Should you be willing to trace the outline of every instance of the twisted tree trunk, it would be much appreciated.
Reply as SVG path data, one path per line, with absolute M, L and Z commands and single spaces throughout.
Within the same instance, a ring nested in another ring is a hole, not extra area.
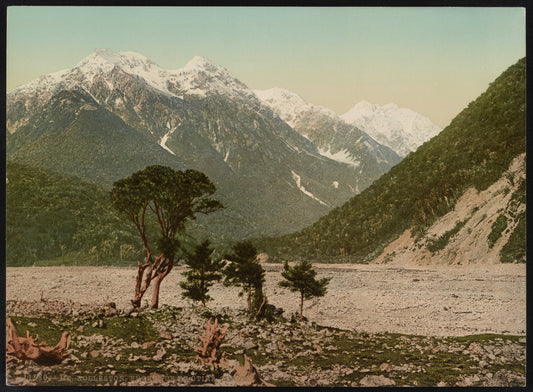
M 154 309 L 158 309 L 159 302 L 159 298 L 160 286 L 163 279 L 169 274 L 173 267 L 174 262 L 172 258 L 164 267 L 156 272 L 156 279 L 154 285 L 153 293 L 152 298 L 152 303 L 151 307 Z
M 218 320 L 216 317 L 214 323 L 211 323 L 211 317 L 205 326 L 205 335 L 199 338 L 203 345 L 194 349 L 198 356 L 199 361 L 202 363 L 207 363 L 211 364 L 215 363 L 219 363 L 223 354 L 219 350 L 222 341 L 226 335 L 229 325 L 225 324 L 224 328 L 220 329 L 218 327 Z
M 141 306 L 141 301 L 145 293 L 149 287 L 151 282 L 158 274 L 158 272 L 162 265 L 165 260 L 164 255 L 161 255 L 156 258 L 153 263 L 150 264 L 150 253 L 148 252 L 146 260 L 144 264 L 138 263 L 138 270 L 137 274 L 135 290 L 134 299 L 131 301 L 134 308 L 137 308 Z

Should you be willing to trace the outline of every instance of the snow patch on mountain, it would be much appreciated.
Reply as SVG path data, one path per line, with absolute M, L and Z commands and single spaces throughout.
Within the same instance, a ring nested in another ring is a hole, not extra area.
M 332 153 L 330 149 L 326 150 L 322 149 L 319 149 L 319 153 L 323 156 L 324 156 L 333 160 L 341 162 L 346 163 L 355 167 L 359 166 L 361 162 L 358 160 L 353 158 L 347 150 L 341 150 L 335 153 Z
M 161 147 L 162 147 L 171 153 L 171 154 L 176 155 L 167 145 L 166 147 L 166 143 L 169 137 L 173 134 L 176 129 L 177 128 L 173 128 L 170 130 L 164 135 L 161 139 L 159 143 Z M 167 122 L 167 126 L 169 125 Z
M 368 134 L 376 141 L 391 148 L 399 155 L 404 157 L 409 153 L 416 150 L 420 145 L 427 141 L 440 132 L 441 129 L 426 117 L 410 109 L 400 108 L 396 104 L 392 103 L 382 106 L 365 101 L 361 101 L 340 117 L 345 121 L 358 127 Z
M 291 170 L 292 175 L 293 179 L 295 182 L 298 189 L 307 196 L 317 201 L 321 204 L 325 206 L 329 205 L 318 198 L 304 187 L 301 184 L 301 178 L 298 174 Z

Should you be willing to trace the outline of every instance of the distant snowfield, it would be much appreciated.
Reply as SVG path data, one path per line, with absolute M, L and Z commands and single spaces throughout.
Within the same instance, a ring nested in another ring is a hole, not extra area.
M 407 108 L 399 108 L 397 104 L 392 103 L 382 106 L 365 101 L 361 101 L 340 117 L 345 121 L 356 126 L 368 134 L 376 141 L 391 148 L 399 155 L 404 157 L 411 152 L 440 132 L 440 128 L 434 124 L 426 117 Z
M 398 268 L 384 265 L 331 264 L 314 264 L 319 278 L 326 276 L 332 277 L 327 293 L 323 298 L 306 301 L 304 305 L 304 314 L 308 319 L 321 325 L 372 333 L 389 332 L 438 336 L 458 336 L 485 333 L 526 334 L 526 265 L 511 264 Z M 113 301 L 120 308 L 128 307 L 132 298 L 137 269 L 133 267 L 8 267 L 6 274 L 6 300 L 40 301 L 41 296 L 48 300 L 69 300 L 85 304 L 92 303 L 104 304 Z M 283 308 L 287 317 L 298 310 L 299 303 L 298 295 L 278 286 L 281 276 L 282 264 L 264 264 L 266 271 L 266 294 L 270 303 Z M 190 306 L 182 297 L 179 286 L 185 267 L 176 267 L 161 285 L 160 303 L 177 306 Z M 218 284 L 212 287 L 210 294 L 214 299 L 207 306 L 219 310 L 225 307 L 246 309 L 246 298 L 238 296 L 239 288 L 227 288 Z M 147 302 L 151 297 L 150 289 L 144 297 Z

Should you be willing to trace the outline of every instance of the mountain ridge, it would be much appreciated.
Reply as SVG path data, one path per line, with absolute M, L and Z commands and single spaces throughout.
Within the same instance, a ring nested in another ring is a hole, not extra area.
M 489 88 L 453 119 L 449 126 L 432 139 L 424 144 L 361 193 L 302 231 L 281 237 L 259 240 L 257 245 L 273 257 L 293 260 L 369 262 L 382 253 L 384 248 L 408 230 L 418 243 L 439 252 L 439 246 L 446 245 L 461 228 L 461 221 L 437 238 L 427 238 L 428 229 L 451 210 L 468 189 L 473 188 L 477 192 L 484 191 L 500 179 L 516 157 L 525 152 L 526 130 L 526 108 L 525 57 L 499 75 Z M 507 261 L 520 261 L 525 255 L 525 212 L 520 212 L 520 205 L 525 202 L 525 176 L 512 197 L 519 201 L 511 206 L 500 205 L 501 211 L 508 211 L 505 226 L 516 230 L 509 235 L 510 246 L 500 256 Z M 489 227 L 492 237 L 496 237 L 502 233 L 496 223 L 496 228 Z M 499 218 L 492 215 L 484 224 L 494 224 Z M 505 192 L 509 192 L 510 187 L 504 187 Z
M 365 101 L 361 101 L 343 115 L 338 115 L 333 111 L 327 108 L 309 103 L 295 93 L 283 88 L 276 87 L 266 90 L 254 90 L 256 95 L 285 121 L 299 133 L 322 146 L 321 154 L 345 162 L 356 163 L 350 157 L 349 148 L 344 151 L 334 146 L 325 146 L 323 131 L 317 133 L 313 128 L 313 123 L 327 124 L 335 129 L 341 128 L 343 134 L 354 133 L 359 136 L 351 139 L 347 146 L 360 144 L 363 138 L 370 137 L 372 141 L 366 139 L 367 143 L 378 143 L 390 149 L 396 154 L 402 158 L 439 132 L 440 128 L 435 125 L 426 117 L 409 109 L 399 108 L 397 104 L 392 103 L 382 106 Z M 333 148 L 335 153 L 328 153 Z M 351 125 L 354 129 L 348 129 Z
M 297 132 L 317 146 L 321 155 L 352 166 L 358 175 L 363 176 L 363 173 L 368 173 L 362 187 L 355 186 L 356 193 L 370 185 L 374 180 L 387 171 L 390 167 L 390 163 L 394 165 L 400 162 L 401 158 L 390 148 L 380 144 L 360 129 L 346 122 L 332 110 L 309 103 L 296 94 L 285 89 L 275 88 L 268 90 L 256 90 L 255 94 Z
M 129 52 L 97 51 L 81 61 L 74 68 L 43 77 L 7 94 L 7 143 L 8 159 L 28 164 L 34 162 L 41 167 L 80 177 L 109 189 L 114 181 L 150 164 L 165 164 L 176 169 L 191 168 L 205 172 L 218 188 L 218 196 L 228 208 L 217 216 L 199 220 L 209 233 L 208 222 L 212 222 L 220 239 L 226 239 L 286 233 L 304 227 L 367 186 L 397 161 L 393 154 L 388 161 L 378 162 L 372 151 L 366 149 L 357 172 L 353 166 L 322 155 L 315 144 L 294 130 L 226 69 L 200 57 L 195 57 L 182 68 L 174 71 L 164 70 L 144 56 Z M 78 158 L 69 153 L 73 147 Z

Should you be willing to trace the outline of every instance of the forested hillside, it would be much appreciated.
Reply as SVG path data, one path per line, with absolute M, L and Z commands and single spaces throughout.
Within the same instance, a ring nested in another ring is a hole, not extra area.
M 471 103 L 438 135 L 424 144 L 379 179 L 370 187 L 301 232 L 282 237 L 256 241 L 260 248 L 275 258 L 332 261 L 367 262 L 408 228 L 414 236 L 420 236 L 437 219 L 451 210 L 460 196 L 471 186 L 482 191 L 498 180 L 514 158 L 525 151 L 526 89 L 525 59 L 521 59 L 496 79 L 484 93 Z M 522 223 L 517 226 L 519 232 L 511 236 L 512 242 L 509 246 L 526 248 L 523 226 L 525 213 L 516 218 Z M 520 191 L 526 193 L 523 185 Z
M 136 260 L 143 248 L 133 226 L 128 225 L 118 217 L 112 208 L 108 193 L 91 184 L 30 166 L 7 163 L 6 204 L 6 258 L 8 266 L 23 266 L 44 263 L 48 260 L 56 264 L 114 264 L 123 260 Z

